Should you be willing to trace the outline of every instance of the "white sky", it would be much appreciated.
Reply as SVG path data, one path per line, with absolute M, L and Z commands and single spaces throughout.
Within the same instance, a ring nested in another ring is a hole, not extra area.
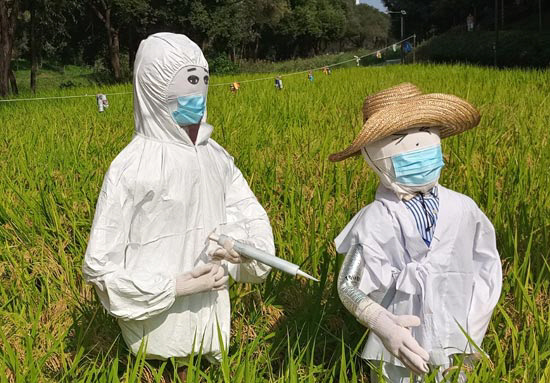
M 372 6 L 378 9 L 383 12 L 387 12 L 387 9 L 383 4 L 381 0 L 360 0 L 360 3 L 367 4 Z

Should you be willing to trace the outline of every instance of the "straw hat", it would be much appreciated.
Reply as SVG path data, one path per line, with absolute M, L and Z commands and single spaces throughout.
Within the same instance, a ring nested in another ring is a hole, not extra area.
M 334 162 L 343 160 L 349 157 L 359 154 L 362 147 L 370 143 L 400 131 L 415 127 L 437 127 L 440 131 L 440 137 L 443 138 L 458 134 L 474 127 L 480 122 L 480 114 L 475 107 L 463 99 L 452 95 L 435 93 L 429 94 L 423 94 L 415 85 L 408 83 L 404 83 L 368 96 L 365 100 L 363 108 L 363 127 L 351 145 L 342 151 L 330 155 L 329 160 Z

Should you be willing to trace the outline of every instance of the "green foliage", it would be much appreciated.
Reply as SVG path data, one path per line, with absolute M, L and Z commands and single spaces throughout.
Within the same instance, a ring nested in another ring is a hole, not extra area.
M 36 54 L 38 58 L 43 56 L 48 57 L 58 56 L 66 46 L 68 41 L 67 31 L 65 27 L 67 22 L 68 12 L 75 12 L 75 6 L 74 1 L 70 0 L 27 0 L 22 2 L 22 13 L 18 23 L 19 45 L 14 58 L 17 58 L 17 55 L 30 57 L 32 21 L 31 13 L 35 14 L 34 26 L 36 37 Z
M 239 71 L 239 65 L 232 61 L 225 55 L 219 55 L 212 59 L 208 59 L 210 72 L 221 75 L 226 74 L 235 73 Z
M 429 61 L 438 63 L 445 62 L 451 63 L 456 62 L 461 62 L 484 65 L 494 65 L 494 52 L 495 32 L 475 32 L 449 32 L 432 38 L 422 43 L 417 49 L 416 58 L 422 61 Z M 550 32 L 508 31 L 500 31 L 497 53 L 497 65 L 503 67 L 535 67 L 542 68 L 550 66 Z
M 336 69 L 330 77 L 317 72 L 312 84 L 303 75 L 285 78 L 285 89 L 276 92 L 271 81 L 244 83 L 237 94 L 231 94 L 226 86 L 209 88 L 209 121 L 214 127 L 214 138 L 229 150 L 271 219 L 278 255 L 297 263 L 322 281 L 316 284 L 273 271 L 263 285 L 232 284 L 230 291 L 232 306 L 232 338 L 222 366 L 208 366 L 198 353 L 188 364 L 195 382 L 368 382 L 369 367 L 360 357 L 366 330 L 341 306 L 334 286 L 339 262 L 332 240 L 360 208 L 372 201 L 377 185 L 376 175 L 358 158 L 336 164 L 328 162 L 327 156 L 349 144 L 362 124 L 361 107 L 366 94 L 409 80 L 427 92 L 449 92 L 468 99 L 480 109 L 482 116 L 480 127 L 442 142 L 446 165 L 442 173 L 441 184 L 472 197 L 493 222 L 504 267 L 504 288 L 482 347 L 493 361 L 483 360 L 472 373 L 469 381 L 545 383 L 550 380 L 550 245 L 550 201 L 549 98 L 542 90 L 550 87 L 548 71 L 496 70 L 463 66 L 415 65 Z M 130 140 L 133 132 L 132 95 L 112 95 L 109 110 L 98 114 L 94 97 L 0 104 L 3 133 L 0 142 L 0 243 L 0 382 L 161 382 L 162 369 L 168 369 L 172 361 L 155 366 L 128 353 L 115 320 L 105 313 L 90 287 L 84 283 L 80 270 L 102 178 L 111 161 Z M 84 88 L 44 93 L 38 96 L 130 92 L 130 85 L 101 88 Z M 212 84 L 266 76 L 241 74 L 238 78 L 213 76 Z
M 78 87 L 89 86 L 96 84 L 97 74 L 92 68 L 68 65 L 59 67 L 55 66 L 43 65 L 43 68 L 38 70 L 37 79 L 38 89 L 42 91 L 59 89 L 63 88 L 63 84 L 67 84 L 71 83 Z M 30 95 L 30 84 L 29 86 L 30 72 L 28 62 L 20 60 L 15 68 L 15 73 L 18 83 L 21 95 Z M 18 67 L 25 69 L 17 69 Z
M 36 9 L 40 32 L 40 49 L 46 59 L 63 63 L 93 65 L 95 60 L 108 58 L 107 37 L 105 20 L 108 9 L 111 28 L 119 33 L 121 54 L 125 53 L 132 57 L 141 39 L 154 32 L 167 31 L 186 34 L 208 54 L 215 56 L 226 54 L 231 56 L 232 61 L 243 58 L 252 59 L 261 58 L 280 59 L 321 53 L 328 50 L 357 48 L 363 46 L 371 47 L 376 41 L 388 39 L 387 17 L 370 6 L 362 5 L 357 13 L 352 0 L 314 0 L 306 2 L 290 2 L 286 0 L 219 0 L 202 1 L 196 0 L 183 1 L 163 0 L 97 0 L 86 2 L 74 0 L 61 0 L 49 1 L 41 0 Z M 20 33 L 15 58 L 23 58 L 30 55 L 29 37 L 31 25 L 22 17 L 18 26 Z M 21 13 L 27 14 L 32 2 L 25 3 Z M 353 22 L 353 29 L 347 26 Z
M 350 38 L 354 41 L 357 46 L 368 48 L 378 47 L 382 41 L 387 44 L 387 36 L 390 25 L 390 20 L 389 16 L 377 11 L 371 7 L 364 5 L 358 5 L 354 10 L 352 19 L 350 23 L 347 27 Z

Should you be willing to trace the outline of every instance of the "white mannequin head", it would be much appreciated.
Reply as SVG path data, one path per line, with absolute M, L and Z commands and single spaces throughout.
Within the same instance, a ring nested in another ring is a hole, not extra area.
M 189 65 L 181 68 L 173 78 L 167 89 L 166 96 L 170 114 L 178 125 L 183 126 L 198 124 L 202 121 L 206 110 L 206 100 L 208 89 L 209 73 L 207 68 L 195 65 Z
M 364 146 L 360 151 L 369 165 L 378 175 L 382 184 L 396 193 L 400 199 L 409 198 L 420 192 L 424 193 L 436 186 L 443 163 L 441 152 L 439 132 L 437 128 L 421 128 L 415 127 L 396 133 Z

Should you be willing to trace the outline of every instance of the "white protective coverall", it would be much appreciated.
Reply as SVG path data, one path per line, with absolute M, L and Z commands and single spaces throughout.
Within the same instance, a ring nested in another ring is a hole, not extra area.
M 212 360 L 221 358 L 221 349 L 218 339 L 218 324 L 226 349 L 230 332 L 230 303 L 228 290 L 212 291 L 179 297 L 175 296 L 175 277 L 207 262 L 205 239 L 215 229 L 236 239 L 245 240 L 274 255 L 273 236 L 267 215 L 228 153 L 211 138 L 212 126 L 202 121 L 195 145 L 184 130 L 172 119 L 166 104 L 166 89 L 176 74 L 186 66 L 198 66 L 208 70 L 208 65 L 199 47 L 183 35 L 160 33 L 151 36 L 142 42 L 137 53 L 134 68 L 134 102 L 135 134 L 132 140 L 114 160 L 105 176 L 98 201 L 83 268 L 85 279 L 94 284 L 100 300 L 109 313 L 118 318 L 124 339 L 133 353 L 137 352 L 143 339 L 147 341 L 146 357 L 155 359 L 184 358 L 202 348 L 202 354 Z M 255 261 L 238 264 L 222 263 L 236 281 L 261 282 L 267 275 L 270 268 Z
M 430 364 L 435 366 L 448 365 L 450 355 L 477 352 L 460 329 L 460 325 L 479 347 L 484 337 L 492 312 L 498 301 L 501 289 L 501 264 L 497 250 L 493 226 L 485 215 L 469 197 L 437 185 L 439 191 L 440 207 L 437 223 L 431 244 L 429 248 L 419 234 L 413 216 L 394 191 L 380 184 L 375 201 L 359 211 L 335 240 L 337 251 L 344 254 L 354 250 L 362 256 L 365 266 L 359 286 L 361 291 L 382 303 L 392 313 L 398 315 L 414 315 L 420 317 L 421 325 L 411 329 L 414 337 L 429 354 Z M 378 337 L 371 332 L 362 355 L 364 359 L 384 361 L 393 365 L 404 367 L 401 361 L 387 351 Z

